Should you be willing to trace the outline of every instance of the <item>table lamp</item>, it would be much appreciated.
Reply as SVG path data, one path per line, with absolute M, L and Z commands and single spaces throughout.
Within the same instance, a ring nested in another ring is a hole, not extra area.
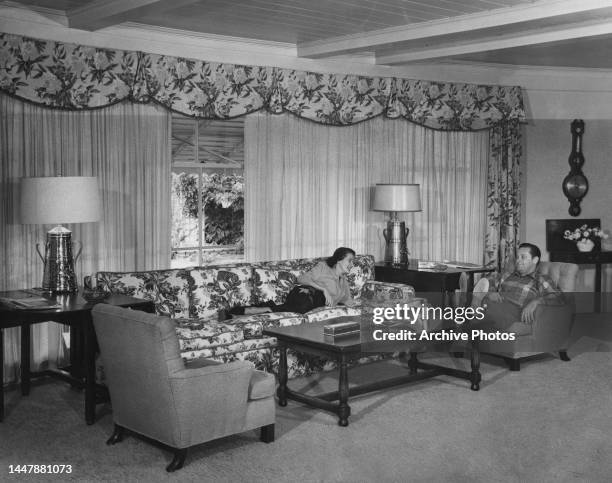
M 74 267 L 74 263 L 80 254 L 82 245 L 74 259 L 72 253 L 71 231 L 61 225 L 65 223 L 77 223 L 94 222 L 100 219 L 100 196 L 96 177 L 30 177 L 21 179 L 21 223 L 26 224 L 55 224 L 59 225 L 47 232 L 44 257 L 37 242 L 36 249 L 44 264 L 42 287 L 46 293 L 74 293 L 78 289 Z
M 386 242 L 384 261 L 390 264 L 408 264 L 407 238 L 409 231 L 405 226 L 405 222 L 398 219 L 398 212 L 412 212 L 421 211 L 420 189 L 420 185 L 416 184 L 376 184 L 374 192 L 374 196 L 372 204 L 372 210 L 379 211 L 390 212 L 390 218 L 387 224 L 387 228 L 382 231 Z

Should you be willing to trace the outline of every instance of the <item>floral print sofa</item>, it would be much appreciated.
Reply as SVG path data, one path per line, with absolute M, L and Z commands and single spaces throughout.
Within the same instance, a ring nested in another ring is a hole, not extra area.
M 324 258 L 314 258 L 150 271 L 130 272 L 98 272 L 95 276 L 95 286 L 109 292 L 120 293 L 152 300 L 155 304 L 157 314 L 171 317 L 175 321 L 182 356 L 187 361 L 203 357 L 221 361 L 250 360 L 260 369 L 275 373 L 278 361 L 275 338 L 262 336 L 262 330 L 267 327 L 302 324 L 344 315 L 358 315 L 372 305 L 404 303 L 414 299 L 414 290 L 408 285 L 374 282 L 374 258 L 370 255 L 358 255 L 347 277 L 353 297 L 362 301 L 357 307 L 321 307 L 304 314 L 282 312 L 240 316 L 226 321 L 225 314 L 230 307 L 254 305 L 269 300 L 281 305 L 301 273 L 308 270 Z M 296 377 L 334 368 L 333 361 L 288 351 L 289 377 Z M 361 361 L 372 360 L 371 356 Z

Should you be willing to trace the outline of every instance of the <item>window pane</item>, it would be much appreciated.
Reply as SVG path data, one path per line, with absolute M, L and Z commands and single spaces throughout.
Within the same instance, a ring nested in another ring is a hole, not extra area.
M 204 173 L 202 183 L 203 196 L 202 201 L 204 208 L 204 218 L 203 237 L 205 245 L 237 247 L 241 254 L 243 250 L 244 232 L 244 183 L 243 176 L 238 174 Z
M 172 172 L 172 191 L 171 195 L 172 209 L 172 224 L 171 243 L 173 248 L 190 247 L 199 247 L 198 232 L 198 174 L 182 172 Z
M 199 265 L 198 256 L 198 250 L 188 250 L 184 251 L 173 251 L 171 257 L 171 268 L 182 268 Z
M 194 162 L 196 154 L 196 137 L 197 121 L 186 117 L 173 115 L 172 120 L 172 159 L 173 163 L 182 162 Z

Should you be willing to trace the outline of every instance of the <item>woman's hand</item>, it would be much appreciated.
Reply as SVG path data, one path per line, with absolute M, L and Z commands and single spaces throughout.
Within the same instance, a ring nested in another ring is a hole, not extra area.
M 333 297 L 331 296 L 327 290 L 324 289 L 322 290 L 325 298 L 325 305 L 330 307 L 334 305 Z
M 351 298 L 350 298 L 343 302 L 345 306 L 350 307 L 352 307 L 358 304 L 358 303 L 355 299 Z

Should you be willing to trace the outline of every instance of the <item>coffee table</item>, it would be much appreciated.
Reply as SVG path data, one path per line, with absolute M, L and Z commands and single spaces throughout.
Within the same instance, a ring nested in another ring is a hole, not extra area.
M 367 335 L 372 327 L 371 316 L 341 317 L 293 326 L 268 328 L 263 330 L 263 335 L 277 338 L 280 355 L 278 372 L 279 384 L 277 391 L 279 405 L 285 407 L 290 399 L 338 414 L 340 426 L 348 426 L 348 419 L 350 415 L 349 397 L 442 375 L 447 375 L 471 381 L 470 388 L 475 391 L 479 390 L 481 378 L 479 370 L 480 362 L 480 354 L 476 342 L 470 342 L 471 362 L 471 370 L 469 371 L 423 362 L 418 359 L 418 353 L 434 349 L 441 351 L 444 343 L 424 342 L 404 342 L 400 344 L 402 355 L 408 354 L 408 374 L 357 386 L 349 387 L 348 370 L 349 363 L 367 354 L 376 353 L 376 347 Z M 314 396 L 294 391 L 288 387 L 287 352 L 288 347 L 295 351 L 336 359 L 339 372 L 339 381 L 338 390 Z M 323 334 L 323 326 L 338 322 L 350 321 L 360 321 L 361 333 L 357 335 L 332 338 Z M 379 353 L 388 352 L 387 347 L 381 345 Z

